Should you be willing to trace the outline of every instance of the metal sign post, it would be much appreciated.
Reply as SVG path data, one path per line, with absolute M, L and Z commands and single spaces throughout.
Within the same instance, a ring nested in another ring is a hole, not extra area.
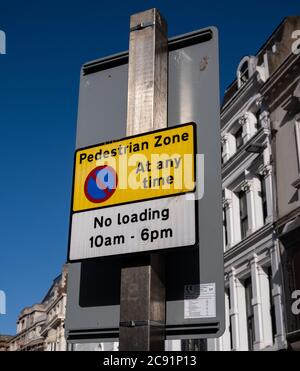
M 157 129 L 167 127 L 167 83 L 168 53 L 167 24 L 155 8 L 147 11 L 131 16 L 130 25 L 128 92 L 127 134 L 132 135 Z M 124 351 L 151 350 L 164 350 L 165 304 L 165 282 L 164 261 L 162 256 L 153 253 L 145 257 L 136 259 L 130 259 L 123 266 L 121 270 L 120 326 L 119 349 Z

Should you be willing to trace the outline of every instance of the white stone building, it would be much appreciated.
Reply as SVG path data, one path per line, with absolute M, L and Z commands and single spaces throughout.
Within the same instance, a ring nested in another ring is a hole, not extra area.
M 67 271 L 65 267 L 64 268 L 62 274 L 55 279 L 52 286 L 45 297 L 43 303 L 46 308 L 46 320 L 41 329 L 41 334 L 44 338 L 44 351 L 65 351 L 67 347 L 65 338 L 64 321 L 65 323 L 66 307 L 67 295 L 66 291 L 67 279 Z
M 17 334 L 10 340 L 9 347 L 10 351 L 66 351 L 66 343 L 64 331 L 64 326 L 66 306 L 66 296 L 67 274 L 66 266 L 65 266 L 61 275 L 58 276 L 54 281 L 46 295 L 40 304 L 36 304 L 31 307 L 24 308 L 19 316 L 17 323 Z
M 261 92 L 264 86 L 281 64 L 291 53 L 290 40 L 291 25 L 295 24 L 295 17 L 287 17 L 267 41 L 256 55 L 243 58 L 238 66 L 236 80 L 226 91 L 221 112 L 223 208 L 224 232 L 226 331 L 220 339 L 208 340 L 208 350 L 240 351 L 247 350 L 279 350 L 287 347 L 284 315 L 282 273 L 279 243 L 274 226 L 277 217 L 276 206 L 275 166 L 272 152 L 273 128 L 270 118 L 272 113 Z

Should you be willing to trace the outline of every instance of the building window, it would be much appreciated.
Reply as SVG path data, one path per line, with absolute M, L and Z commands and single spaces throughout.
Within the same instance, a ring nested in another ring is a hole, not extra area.
M 256 130 L 259 130 L 261 127 L 260 117 L 261 113 L 261 109 L 260 109 L 255 113 L 256 121 L 255 126 Z
M 224 149 L 222 144 L 221 146 L 221 163 L 223 166 L 224 162 Z
M 235 136 L 236 144 L 236 150 L 238 150 L 241 146 L 242 148 L 243 142 L 243 127 L 240 127 L 238 131 L 236 132 L 234 136 Z
M 225 248 L 228 244 L 228 239 L 227 222 L 226 209 L 224 206 L 223 211 L 223 226 L 224 236 L 224 240 Z
M 270 302 L 270 315 L 271 319 L 272 331 L 273 341 L 275 340 L 276 330 L 276 322 L 275 309 L 274 300 L 272 292 L 272 268 L 270 267 L 268 267 L 268 280 L 269 284 Z
M 252 289 L 252 285 L 251 278 L 247 278 L 244 283 L 246 300 L 246 313 L 247 319 L 248 339 L 248 344 L 249 350 L 253 350 L 253 347 L 255 339 L 255 331 L 254 318 L 254 314 L 252 304 L 252 295 L 253 297 Z
M 265 184 L 265 180 L 263 176 L 260 176 L 261 190 L 259 193 L 259 196 L 261 200 L 262 206 L 263 216 L 264 224 L 268 215 L 267 206 L 266 189 Z
M 244 191 L 240 191 L 238 195 L 239 199 L 240 211 L 240 216 L 241 234 L 241 238 L 243 239 L 247 237 L 248 225 L 248 221 L 247 202 L 246 194 Z

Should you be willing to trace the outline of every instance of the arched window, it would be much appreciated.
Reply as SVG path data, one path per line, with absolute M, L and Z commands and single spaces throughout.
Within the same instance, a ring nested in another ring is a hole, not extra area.
M 251 77 L 255 71 L 257 61 L 256 57 L 249 56 L 245 56 L 241 61 L 238 67 L 237 71 L 237 75 L 238 87 L 241 88 Z

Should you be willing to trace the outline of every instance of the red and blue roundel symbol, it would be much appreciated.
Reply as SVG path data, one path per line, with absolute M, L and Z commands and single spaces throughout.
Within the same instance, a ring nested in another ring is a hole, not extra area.
M 101 203 L 109 199 L 114 193 L 117 187 L 117 175 L 114 169 L 110 166 L 104 165 L 105 166 L 100 166 L 92 170 L 87 177 L 85 182 L 84 189 L 85 194 L 88 200 L 94 203 Z

